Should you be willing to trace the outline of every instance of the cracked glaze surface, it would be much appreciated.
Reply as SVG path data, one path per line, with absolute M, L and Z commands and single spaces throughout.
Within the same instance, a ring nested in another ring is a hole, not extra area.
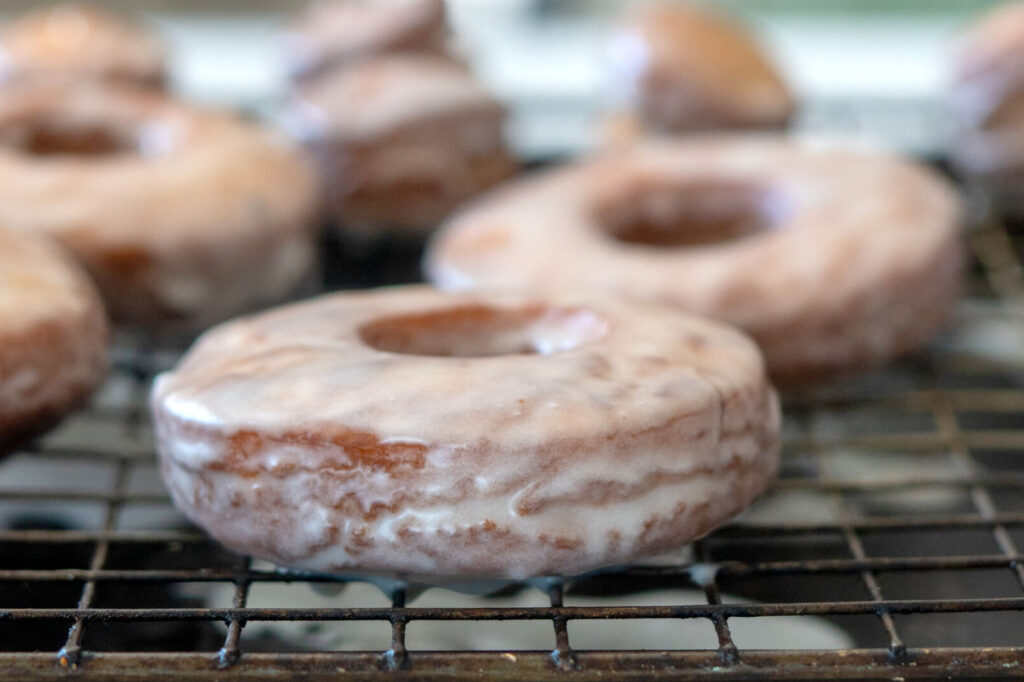
M 419 287 L 329 296 L 221 326 L 202 337 L 176 370 L 158 378 L 151 397 L 164 475 L 176 502 L 190 517 L 229 547 L 286 565 L 324 571 L 355 571 L 411 577 L 523 577 L 553 573 L 570 574 L 675 547 L 701 536 L 742 509 L 767 486 L 777 467 L 779 413 L 756 347 L 741 333 L 658 306 L 561 296 L 445 294 Z M 417 355 L 379 350 L 371 344 L 434 353 Z

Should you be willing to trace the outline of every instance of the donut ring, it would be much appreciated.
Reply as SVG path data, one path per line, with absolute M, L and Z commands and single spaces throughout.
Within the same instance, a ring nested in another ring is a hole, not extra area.
M 313 3 L 283 36 L 289 73 L 297 80 L 311 77 L 361 58 L 393 52 L 415 51 L 441 54 L 446 51 L 447 33 L 445 4 L 443 0 L 393 0 L 389 3 L 370 0 L 329 0 Z
M 435 237 L 425 259 L 429 279 L 442 288 L 496 287 L 575 287 L 610 290 L 639 299 L 657 300 L 743 327 L 761 345 L 773 381 L 789 386 L 816 381 L 877 364 L 926 342 L 950 317 L 960 290 L 963 253 L 959 231 L 961 207 L 953 188 L 925 168 L 890 157 L 794 143 L 779 137 L 726 137 L 660 141 L 553 170 L 498 191 L 452 218 Z
M 752 36 L 740 26 L 719 15 L 690 6 L 663 3 L 643 7 L 633 13 L 613 34 L 608 47 L 608 95 L 616 112 L 612 119 L 613 127 L 625 132 L 635 128 L 666 132 L 746 128 L 780 128 L 786 125 L 796 111 L 795 99 L 782 77 Z
M 0 225 L 53 235 L 79 258 L 97 282 L 115 323 L 161 331 L 196 329 L 287 293 L 306 277 L 314 261 L 314 222 L 317 198 L 315 177 L 300 154 L 280 137 L 230 116 L 193 109 L 154 92 L 93 86 L 63 87 L 48 83 L 22 83 L 0 91 Z
M 0 31 L 0 81 L 13 80 L 29 77 L 79 77 L 159 88 L 163 86 L 166 76 L 166 55 L 161 41 L 143 27 L 95 6 L 65 3 L 24 14 Z
M 223 325 L 204 334 L 175 370 L 157 378 L 151 398 L 163 475 L 178 507 L 227 547 L 284 565 L 319 571 L 353 571 L 425 579 L 570 574 L 677 547 L 706 533 L 741 510 L 765 489 L 778 466 L 779 415 L 774 391 L 766 384 L 761 356 L 749 338 L 727 327 L 650 304 L 560 296 L 447 294 L 419 286 L 364 293 L 336 294 Z
M 54 244 L 42 237 L 0 229 L 0 455 L 40 434 L 58 422 L 61 417 L 84 400 L 98 384 L 106 371 L 107 323 L 99 298 L 92 284 L 76 264 Z

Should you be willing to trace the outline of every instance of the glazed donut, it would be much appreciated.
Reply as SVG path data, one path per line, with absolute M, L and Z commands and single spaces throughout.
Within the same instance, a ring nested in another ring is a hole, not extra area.
M 706 533 L 740 511 L 765 489 L 777 468 L 780 415 L 774 390 L 766 383 L 761 356 L 750 339 L 732 329 L 655 305 L 571 296 L 446 294 L 422 286 L 332 295 L 223 325 L 203 335 L 174 371 L 157 377 L 151 399 L 163 476 L 177 505 L 194 521 L 231 549 L 293 567 L 328 572 L 360 572 L 426 580 L 571 574 L 678 547 Z
M 877 364 L 926 342 L 949 318 L 958 296 L 963 258 L 959 231 L 961 207 L 951 187 L 923 167 L 889 157 L 797 143 L 769 136 L 723 136 L 653 142 L 551 171 L 501 189 L 451 219 L 435 236 L 425 259 L 429 279 L 442 288 L 496 287 L 574 287 L 610 290 L 639 299 L 657 300 L 741 326 L 761 345 L 773 381 L 790 387 Z
M 430 230 L 463 200 L 508 178 L 517 168 L 503 141 L 504 108 L 463 66 L 433 55 L 406 53 L 365 60 L 318 78 L 298 90 L 285 121 L 296 137 L 302 140 L 319 162 L 329 214 L 348 234 L 370 236 L 386 232 L 416 236 Z
M 165 80 L 166 57 L 163 45 L 152 33 L 141 26 L 94 6 L 65 3 L 26 14 L 4 28 L 0 34 L 0 82 L 27 77 L 54 76 L 77 78 L 84 77 L 161 88 Z
M 1020 184 L 1024 179 L 1024 3 L 1017 2 L 996 7 L 975 24 L 963 37 L 957 53 L 951 103 L 961 128 L 949 155 L 958 169 L 970 175 L 991 180 L 997 185 L 1005 181 Z
M 745 128 L 776 128 L 785 126 L 795 112 L 795 101 L 784 80 L 752 37 L 740 27 L 720 16 L 680 4 L 655 4 L 641 8 L 613 33 L 608 50 L 608 95 L 614 112 L 612 126 L 626 132 L 636 129 L 663 132 Z
M 87 276 L 59 247 L 43 237 L 0 229 L 0 454 L 6 453 L 51 427 L 65 414 L 84 400 L 98 384 L 106 370 L 107 323 L 99 298 Z
M 327 0 L 312 4 L 284 35 L 287 68 L 294 79 L 301 80 L 365 57 L 392 52 L 430 52 L 440 54 L 446 53 L 447 34 L 445 6 L 443 0 Z
M 50 82 L 26 82 L 0 90 L 0 225 L 53 235 L 74 253 L 94 277 L 115 322 L 131 327 L 162 331 L 190 331 L 288 293 L 307 276 L 314 259 L 314 215 L 317 198 L 315 177 L 300 154 L 282 139 L 261 128 L 228 115 L 197 110 L 150 91 L 94 86 L 62 87 Z

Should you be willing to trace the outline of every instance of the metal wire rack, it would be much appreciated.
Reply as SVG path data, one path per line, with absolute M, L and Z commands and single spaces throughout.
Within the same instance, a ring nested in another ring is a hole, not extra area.
M 782 479 L 751 512 L 695 544 L 690 553 L 579 578 L 503 586 L 494 594 L 470 598 L 437 589 L 430 600 L 400 583 L 381 593 L 334 576 L 287 572 L 225 552 L 178 517 L 159 483 L 145 403 L 148 382 L 177 355 L 145 345 L 121 344 L 110 381 L 91 406 L 38 443 L 0 462 L 0 679 L 208 677 L 223 680 L 266 678 L 336 679 L 339 675 L 452 679 L 565 679 L 577 676 L 610 679 L 762 679 L 996 677 L 1024 675 L 1024 244 L 1024 228 L 989 215 L 967 234 L 972 258 L 968 292 L 957 327 L 925 351 L 879 373 L 814 393 L 789 397 L 786 407 Z M 468 623 L 473 630 L 496 629 L 498 645 L 418 645 L 415 633 Z M 412 277 L 415 256 L 400 250 L 367 255 L 395 280 Z M 520 648 L 503 627 L 532 627 L 536 638 Z M 367 625 L 379 636 L 373 644 L 343 635 Z M 764 624 L 780 638 L 746 637 L 750 624 Z M 381 283 L 373 273 L 330 285 Z M 589 644 L 586 635 L 600 625 L 614 633 Z M 813 640 L 821 631 L 838 633 L 838 645 Z M 795 636 L 786 623 L 805 623 Z

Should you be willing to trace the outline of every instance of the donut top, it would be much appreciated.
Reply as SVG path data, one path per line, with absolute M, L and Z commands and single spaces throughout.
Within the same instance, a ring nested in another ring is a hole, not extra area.
M 176 369 L 158 378 L 153 389 L 153 407 L 181 424 L 181 437 L 194 445 L 174 450 L 180 464 L 192 468 L 227 466 L 239 470 L 330 466 L 329 458 L 354 457 L 359 461 L 337 467 L 362 466 L 384 470 L 423 469 L 425 459 L 443 475 L 454 457 L 495 458 L 494 478 L 515 475 L 522 457 L 537 458 L 539 441 L 563 448 L 605 450 L 621 439 L 639 438 L 687 415 L 715 412 L 723 429 L 728 421 L 719 404 L 764 404 L 764 365 L 755 344 L 736 330 L 650 304 L 624 303 L 613 298 L 516 294 L 446 294 L 424 287 L 402 287 L 365 293 L 332 295 L 222 325 L 202 336 Z M 225 454 L 201 435 L 211 431 L 236 438 L 238 447 Z M 333 441 L 342 444 L 363 443 L 358 447 L 316 449 Z
M 283 138 L 231 115 L 193 108 L 153 91 L 83 83 L 69 87 L 52 82 L 22 82 L 0 90 L 0 224 L 54 234 L 82 253 L 110 244 L 156 251 L 212 224 L 224 234 L 244 230 L 257 210 L 269 224 L 274 222 L 273 210 L 290 216 L 303 213 L 292 208 L 309 202 L 315 186 L 311 171 L 300 154 Z M 223 173 L 224 164 L 232 165 L 230 174 Z
M 827 146 L 796 143 L 781 137 L 732 135 L 656 141 L 568 165 L 499 189 L 454 217 L 437 233 L 427 253 L 426 268 L 431 280 L 443 288 L 492 287 L 595 287 L 645 299 L 669 302 L 695 312 L 715 315 L 754 333 L 778 319 L 798 324 L 805 311 L 827 309 L 828 298 L 819 296 L 821 282 L 831 282 L 836 290 L 862 292 L 866 301 L 875 283 L 892 271 L 918 272 L 959 239 L 960 204 L 951 186 L 925 168 L 892 157 Z
M 413 123 L 435 119 L 443 119 L 453 114 L 478 111 L 500 116 L 502 107 L 463 65 L 441 56 L 407 53 L 385 56 L 363 61 L 321 77 L 299 89 L 288 123 L 300 137 L 328 137 L 356 142 L 374 139 Z
M 312 4 L 284 36 L 285 47 L 291 70 L 295 76 L 305 76 L 354 59 L 384 52 L 407 50 L 441 50 L 446 32 L 444 0 L 327 0 Z
M 23 75 L 85 75 L 97 78 L 135 81 L 155 84 L 163 80 L 165 53 L 161 42 L 142 27 L 110 14 L 97 7 L 67 3 L 30 13 L 13 22 L 0 32 L 0 80 Z
M 614 104 L 637 109 L 644 122 L 656 129 L 668 130 L 781 125 L 791 116 L 795 105 L 785 83 L 753 38 L 738 26 L 714 14 L 683 5 L 658 4 L 645 7 L 631 16 L 614 34 L 610 44 L 608 57 L 611 70 L 610 95 Z
M 77 265 L 55 244 L 45 238 L 0 228 L 0 336 L 15 335 L 46 319 L 80 318 L 87 309 L 97 307 L 97 297 L 91 284 Z

